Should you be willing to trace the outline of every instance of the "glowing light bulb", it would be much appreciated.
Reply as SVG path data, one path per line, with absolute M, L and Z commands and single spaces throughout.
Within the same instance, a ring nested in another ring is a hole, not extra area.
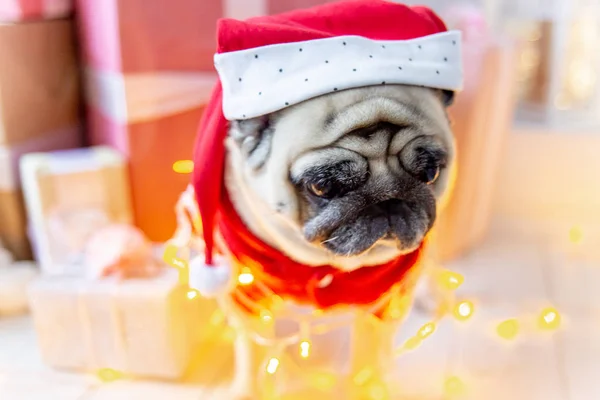
M 123 374 L 120 372 L 113 369 L 108 368 L 104 368 L 97 371 L 97 375 L 101 382 L 106 383 L 113 382 L 115 381 L 123 378 Z
M 248 268 L 244 268 L 238 277 L 238 282 L 242 285 L 249 285 L 253 283 L 254 281 L 254 277 Z
M 422 340 L 419 336 L 415 336 L 410 338 L 404 343 L 403 349 L 405 350 L 412 351 L 416 349 L 421 345 L 422 341 Z
M 471 318 L 473 314 L 474 310 L 474 306 L 472 302 L 468 301 L 464 301 L 460 303 L 455 307 L 454 314 L 455 318 L 459 320 L 460 321 L 465 321 Z
M 391 319 L 397 320 L 402 319 L 407 313 L 411 305 L 411 298 L 408 296 L 395 296 L 390 303 L 389 311 Z
M 309 341 L 304 341 L 300 343 L 300 353 L 301 357 L 306 359 L 307 358 L 311 355 L 310 354 L 311 345 Z
M 265 324 L 269 324 L 273 322 L 273 316 L 271 312 L 269 310 L 263 309 L 260 313 L 260 317 L 261 321 Z
M 268 363 L 266 368 L 268 373 L 272 375 L 276 373 L 280 363 L 279 359 L 275 358 L 271 358 Z
M 449 271 L 445 271 L 440 274 L 440 285 L 444 288 L 448 290 L 455 290 L 459 288 L 464 282 L 464 277 L 460 274 L 455 272 Z
M 418 336 L 422 339 L 426 339 L 434 333 L 436 329 L 436 325 L 434 322 L 430 322 L 421 327 L 418 332 Z
M 519 332 L 519 322 L 515 319 L 510 319 L 502 322 L 498 325 L 496 330 L 498 335 L 502 338 L 506 340 L 514 340 L 517 336 Z
M 271 297 L 271 308 L 274 310 L 281 310 L 284 306 L 285 304 L 283 298 L 278 295 L 274 294 L 272 294 Z
M 323 391 L 330 390 L 336 385 L 337 379 L 337 375 L 330 373 L 324 373 L 316 373 L 311 376 L 311 385 L 316 388 Z
M 189 300 L 192 300 L 198 297 L 199 293 L 195 290 L 189 290 L 186 295 Z
M 573 226 L 569 231 L 569 239 L 571 243 L 575 244 L 579 244 L 582 242 L 583 238 L 583 233 L 580 227 L 576 226 Z
M 188 263 L 184 260 L 176 256 L 179 250 L 176 246 L 172 245 L 168 245 L 165 249 L 163 256 L 163 260 L 169 265 L 175 268 L 184 269 L 188 268 Z
M 366 384 L 372 377 L 374 372 L 372 369 L 367 367 L 368 368 L 364 368 L 354 376 L 353 381 L 357 386 L 362 386 Z
M 173 165 L 173 171 L 180 174 L 188 174 L 192 172 L 193 172 L 194 166 L 194 162 L 191 160 L 177 160 Z
M 444 391 L 447 396 L 459 396 L 465 393 L 465 385 L 461 379 L 455 376 L 453 376 L 446 379 L 444 386 Z
M 550 307 L 543 310 L 540 315 L 538 322 L 539 327 L 543 330 L 555 330 L 559 328 L 561 324 L 561 316 L 557 310 Z
M 370 385 L 369 390 L 369 400 L 386 400 L 390 398 L 387 390 L 385 386 L 380 382 L 375 382 Z
M 225 316 L 223 312 L 219 309 L 218 309 L 213 312 L 213 313 L 210 318 L 210 324 L 214 326 L 218 326 L 222 325 L 225 321 Z

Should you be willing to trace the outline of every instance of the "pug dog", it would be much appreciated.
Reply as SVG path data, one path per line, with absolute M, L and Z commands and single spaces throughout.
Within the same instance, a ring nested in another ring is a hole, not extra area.
M 453 99 L 453 92 L 407 85 L 379 85 L 356 88 L 323 95 L 259 118 L 231 122 L 227 141 L 225 185 L 235 209 L 245 224 L 259 239 L 297 261 L 309 265 L 332 265 L 344 272 L 381 264 L 418 249 L 435 224 L 436 217 L 448 196 L 455 156 L 454 142 L 446 109 Z M 373 323 L 373 319 L 365 318 L 356 322 L 352 341 L 364 350 L 354 357 L 352 368 L 356 372 L 369 365 L 385 365 L 384 359 L 391 363 L 391 345 L 400 321 L 392 323 Z M 249 335 L 240 334 L 235 345 L 236 364 L 232 398 L 254 398 L 256 391 L 256 350 Z M 239 308 L 233 312 L 237 317 L 231 322 L 243 331 L 253 324 L 251 319 Z M 180 226 L 186 215 L 199 215 L 189 198 L 180 209 Z M 180 229 L 188 238 L 193 230 L 189 225 Z M 236 307 L 230 302 L 223 307 Z

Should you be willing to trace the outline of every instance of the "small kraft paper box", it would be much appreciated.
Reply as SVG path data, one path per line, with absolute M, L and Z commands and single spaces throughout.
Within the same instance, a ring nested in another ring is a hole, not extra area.
M 0 22 L 19 22 L 37 20 L 45 20 L 61 18 L 69 16 L 73 10 L 73 0 L 2 0 L 0 3 Z
M 150 278 L 121 280 L 113 279 L 88 280 L 77 277 L 43 277 L 33 282 L 29 288 L 30 307 L 43 361 L 52 367 L 92 372 L 108 368 L 131 376 L 170 379 L 178 379 L 182 377 L 202 346 L 211 336 L 208 329 L 210 317 L 216 309 L 215 303 L 197 296 L 188 297 L 188 287 L 180 284 L 177 270 L 166 267 L 163 274 Z
M 25 153 L 36 151 L 48 151 L 78 147 L 81 143 L 80 131 L 79 127 L 49 133 L 44 137 L 35 138 L 10 146 L 0 146 L 0 239 L 15 258 L 20 260 L 32 258 L 27 232 L 27 223 L 19 176 L 19 160 Z
M 132 220 L 128 178 L 125 161 L 119 153 L 109 147 L 94 147 L 44 153 L 30 153 L 21 158 L 21 178 L 28 217 L 28 227 L 35 256 L 40 265 L 42 272 L 48 275 L 67 274 L 81 274 L 86 242 L 97 229 L 113 223 L 131 224 Z

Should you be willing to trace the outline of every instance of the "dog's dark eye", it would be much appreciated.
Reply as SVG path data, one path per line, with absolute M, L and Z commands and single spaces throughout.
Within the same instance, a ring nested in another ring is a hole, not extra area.
M 313 183 L 307 185 L 307 189 L 308 189 L 310 193 L 318 197 L 325 198 L 330 198 L 334 195 L 332 186 L 330 185 L 322 185 Z
M 427 184 L 433 184 L 438 178 L 440 174 L 440 166 L 438 165 L 431 165 L 425 168 L 425 169 L 421 175 L 420 179 Z
M 413 142 L 408 144 L 402 151 L 399 156 L 400 161 L 403 168 L 421 182 L 430 185 L 436 182 L 439 177 L 442 170 L 446 167 L 448 156 L 446 151 L 430 139 L 426 138 L 416 138 Z
M 417 147 L 416 149 L 417 157 L 416 155 L 415 170 L 418 179 L 427 184 L 433 184 L 438 178 L 446 158 L 444 153 L 442 152 L 420 147 Z

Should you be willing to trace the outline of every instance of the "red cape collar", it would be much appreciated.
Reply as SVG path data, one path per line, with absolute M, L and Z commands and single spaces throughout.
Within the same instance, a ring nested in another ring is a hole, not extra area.
M 326 309 L 342 305 L 369 305 L 375 303 L 384 295 L 407 280 L 408 273 L 418 266 L 423 252 L 423 246 L 409 254 L 401 256 L 385 264 L 367 267 L 348 272 L 340 270 L 330 265 L 316 266 L 305 265 L 291 259 L 284 254 L 268 245 L 254 235 L 243 222 L 225 193 L 221 202 L 219 216 L 219 231 L 224 240 L 232 257 L 244 267 L 249 268 L 254 277 L 254 281 L 251 285 L 237 287 L 244 295 L 256 301 L 260 291 L 259 287 L 264 286 L 277 295 L 286 300 L 291 300 L 300 304 L 310 304 L 319 309 Z

